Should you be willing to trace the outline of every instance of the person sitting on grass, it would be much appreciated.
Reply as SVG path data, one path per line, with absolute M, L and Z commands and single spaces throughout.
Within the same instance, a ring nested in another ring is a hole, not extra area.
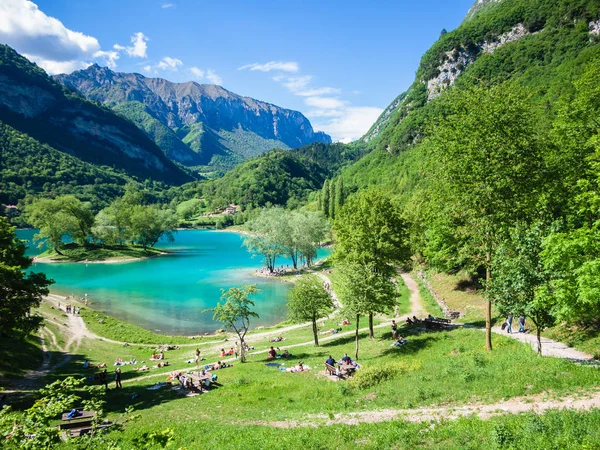
M 350 321 L 348 317 L 347 317 L 341 322 L 341 326 L 346 326 L 350 325 Z
M 226 355 L 226 353 L 223 347 L 220 352 L 220 357 L 225 357 Z
M 390 346 L 401 346 L 406 344 L 407 342 L 408 341 L 401 336 L 399 336 L 397 340 Z
M 277 357 L 277 351 L 271 346 L 268 352 L 268 358 L 273 359 Z

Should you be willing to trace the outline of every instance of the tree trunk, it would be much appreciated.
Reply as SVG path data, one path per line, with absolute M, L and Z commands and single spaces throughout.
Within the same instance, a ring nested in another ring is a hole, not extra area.
M 486 303 L 486 351 L 492 351 L 491 326 L 491 302 L 488 297 Z M 490 252 L 487 252 L 486 257 L 486 291 L 489 282 L 491 278 L 490 266 L 491 262 L 491 256 Z
M 291 258 L 293 263 L 293 267 L 296 271 L 297 267 L 297 262 L 298 258 L 296 253 L 294 251 L 291 255 Z
M 541 337 L 541 327 L 537 326 L 536 328 L 537 334 L 537 351 L 538 355 L 542 356 Z
M 369 338 L 372 339 L 374 338 L 373 319 L 373 314 L 371 311 L 369 314 Z
M 245 363 L 245 342 L 242 337 L 241 339 L 240 337 L 240 361 L 241 363 Z
M 317 328 L 316 317 L 314 316 L 313 315 L 312 324 L 314 338 L 315 346 L 317 346 L 319 345 L 318 338 L 318 333 Z
M 356 316 L 355 341 L 355 360 L 358 360 L 359 342 L 359 322 L 360 316 L 358 313 Z
M 63 253 L 59 250 L 58 245 L 54 245 L 54 249 L 57 254 L 63 256 Z

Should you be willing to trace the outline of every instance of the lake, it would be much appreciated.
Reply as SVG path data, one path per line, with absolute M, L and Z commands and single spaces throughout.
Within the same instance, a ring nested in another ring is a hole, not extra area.
M 35 263 L 31 270 L 45 273 L 56 282 L 50 287 L 53 293 L 82 297 L 87 293 L 90 306 L 106 312 L 115 317 L 159 333 L 182 335 L 196 335 L 215 331 L 220 325 L 213 321 L 211 313 L 201 313 L 205 309 L 214 307 L 219 300 L 222 289 L 255 283 L 262 292 L 253 298 L 260 318 L 252 320 L 252 327 L 272 325 L 285 320 L 287 293 L 292 284 L 273 279 L 266 279 L 253 276 L 253 272 L 262 266 L 262 258 L 254 257 L 242 246 L 243 236 L 237 233 L 205 230 L 186 230 L 175 233 L 175 243 L 160 242 L 156 247 L 175 252 L 168 255 L 133 262 L 106 264 L 60 263 Z M 41 252 L 30 243 L 35 230 L 17 230 L 17 236 L 30 241 L 28 255 L 33 256 Z M 319 249 L 318 258 L 329 255 L 329 249 Z M 291 264 L 290 260 L 280 257 L 276 264 Z

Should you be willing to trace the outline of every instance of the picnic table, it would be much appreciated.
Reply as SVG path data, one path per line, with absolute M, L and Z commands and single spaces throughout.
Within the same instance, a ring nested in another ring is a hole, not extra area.
M 338 363 L 341 373 L 346 374 L 351 374 L 355 372 L 356 368 L 353 364 L 339 363 Z
M 427 329 L 442 329 L 446 328 L 451 325 L 451 320 L 442 318 L 427 319 L 427 318 L 422 321 Z
M 95 411 L 84 411 L 83 408 L 76 408 L 76 410 L 82 414 L 71 418 L 68 417 L 69 412 L 62 413 L 61 422 L 58 426 L 59 430 L 63 431 L 73 437 L 78 437 L 92 430 L 93 420 L 96 414 Z M 111 425 L 109 424 L 102 424 L 97 426 L 98 429 L 105 428 Z
M 201 392 L 204 383 L 206 380 L 210 380 L 212 379 L 212 375 L 211 374 L 207 374 L 203 375 L 202 374 L 197 372 L 198 373 L 191 373 L 187 374 L 188 377 L 197 382 L 200 390 Z

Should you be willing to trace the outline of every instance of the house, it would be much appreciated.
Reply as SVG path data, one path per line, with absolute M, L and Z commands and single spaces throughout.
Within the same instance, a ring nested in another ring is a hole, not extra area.
M 230 205 L 226 207 L 222 213 L 222 214 L 227 215 L 233 215 L 237 214 L 238 210 L 238 206 L 234 204 L 230 204 Z

